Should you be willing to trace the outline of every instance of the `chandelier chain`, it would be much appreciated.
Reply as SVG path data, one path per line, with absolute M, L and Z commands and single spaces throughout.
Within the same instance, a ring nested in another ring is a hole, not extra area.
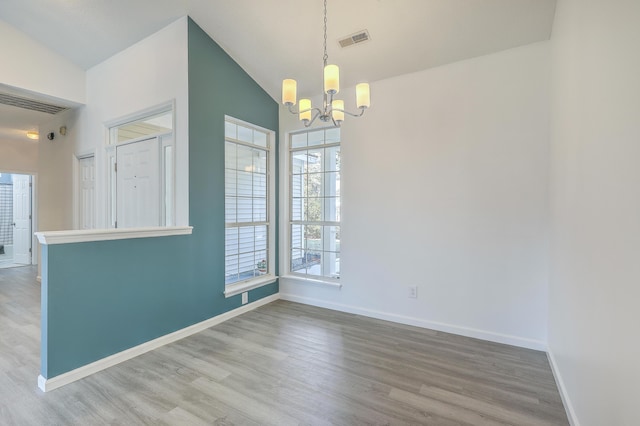
M 309 127 L 318 119 L 323 122 L 330 122 L 336 127 L 340 127 L 346 116 L 361 117 L 370 105 L 369 83 L 361 83 L 356 86 L 356 100 L 359 113 L 352 113 L 344 109 L 344 100 L 333 98 L 339 91 L 339 67 L 335 65 L 328 66 L 327 37 L 327 6 L 328 0 L 324 0 L 323 43 L 324 51 L 323 59 L 324 65 L 323 80 L 322 107 L 313 107 L 309 98 L 300 99 L 299 108 L 296 112 L 293 107 L 296 103 L 297 82 L 293 79 L 287 79 L 283 80 L 282 102 L 292 114 L 297 114 L 305 127 Z
M 324 54 L 323 58 L 324 66 L 328 65 L 327 64 L 328 59 L 327 48 L 327 0 L 324 0 Z

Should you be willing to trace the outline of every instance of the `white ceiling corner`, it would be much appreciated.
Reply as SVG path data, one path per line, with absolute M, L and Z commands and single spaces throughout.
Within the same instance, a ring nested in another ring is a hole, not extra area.
M 3 0 L 0 9 L 0 18 L 84 69 L 88 69 L 182 16 L 189 15 L 275 99 L 279 101 L 282 78 L 297 78 L 301 97 L 312 95 L 321 91 L 322 53 L 322 0 L 46 0 Z M 328 0 L 328 50 L 330 62 L 341 66 L 341 87 L 350 87 L 361 81 L 370 82 L 549 39 L 557 0 Z M 369 30 L 371 40 L 365 43 L 341 49 L 337 40 L 362 29 Z

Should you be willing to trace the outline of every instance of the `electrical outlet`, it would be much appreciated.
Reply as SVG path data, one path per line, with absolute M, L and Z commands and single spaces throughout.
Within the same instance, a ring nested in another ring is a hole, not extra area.
M 243 305 L 248 303 L 248 292 L 243 292 L 242 295 L 242 303 Z
M 409 298 L 417 298 L 417 286 L 409 286 L 408 289 L 409 290 L 408 295 Z

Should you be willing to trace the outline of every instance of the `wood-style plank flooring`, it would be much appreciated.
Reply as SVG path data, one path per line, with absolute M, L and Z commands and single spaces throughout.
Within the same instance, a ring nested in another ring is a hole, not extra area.
M 38 390 L 40 298 L 35 267 L 0 270 L 0 425 L 11 425 L 397 425 L 568 425 L 567 419 L 554 380 L 544 353 L 282 301 L 274 302 L 195 335 L 158 349 L 46 394 Z

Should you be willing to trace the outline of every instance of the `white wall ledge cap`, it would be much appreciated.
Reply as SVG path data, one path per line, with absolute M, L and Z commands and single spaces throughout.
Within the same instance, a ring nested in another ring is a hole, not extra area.
M 39 243 L 44 245 L 61 244 L 84 242 L 103 241 L 127 239 L 157 237 L 181 235 L 188 235 L 192 234 L 193 226 L 174 226 L 172 227 L 155 227 L 133 228 L 101 229 L 75 230 L 34 232 L 34 234 L 38 239 Z
M 281 277 L 282 279 L 298 284 L 314 284 L 322 286 L 332 287 L 338 289 L 342 289 L 342 283 L 335 279 L 327 278 L 323 279 L 319 278 L 311 278 L 289 274 L 288 274 Z

